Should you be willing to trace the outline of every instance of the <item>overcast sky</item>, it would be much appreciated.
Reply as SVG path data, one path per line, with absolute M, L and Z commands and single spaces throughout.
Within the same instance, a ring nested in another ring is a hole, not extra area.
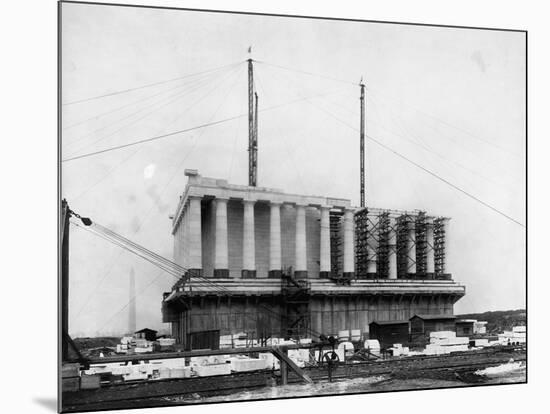
M 359 199 L 359 86 L 361 76 L 367 86 L 367 135 L 525 225 L 525 211 L 525 41 L 523 33 L 210 13 L 74 4 L 63 4 L 62 43 L 63 159 L 243 114 L 247 108 L 246 50 L 251 45 L 260 102 L 258 185 L 279 188 L 289 192 L 350 198 L 355 206 Z M 247 184 L 247 119 L 241 118 L 148 143 L 62 163 L 63 195 L 74 210 L 171 259 L 172 241 L 169 218 L 186 184 L 184 168 L 197 168 L 202 175 L 223 178 L 237 184 Z M 372 207 L 419 210 L 452 218 L 448 267 L 455 280 L 466 285 L 466 295 L 454 306 L 457 313 L 525 307 L 525 228 L 460 192 L 369 139 L 366 143 L 367 204 Z M 74 226 L 71 230 L 70 328 L 72 335 L 123 332 L 127 326 L 128 278 L 132 266 L 136 273 L 137 327 L 161 328 L 160 298 L 176 280 L 149 264 Z M 73 102 L 219 68 L 212 72 L 79 103 Z

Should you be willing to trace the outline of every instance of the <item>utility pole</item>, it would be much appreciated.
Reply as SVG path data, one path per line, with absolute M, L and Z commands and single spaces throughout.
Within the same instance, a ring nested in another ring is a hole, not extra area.
M 60 297 L 61 317 L 61 327 L 62 361 L 68 360 L 69 344 L 67 340 L 69 329 L 69 324 L 68 320 L 69 316 L 68 312 L 69 286 L 69 226 L 71 214 L 67 201 L 64 198 L 61 203 L 61 264 L 61 280 L 60 287 L 61 293 Z
M 258 95 L 255 91 L 254 96 L 255 96 L 254 119 L 254 134 L 253 151 L 254 155 L 253 159 L 254 171 L 254 186 L 258 185 L 257 184 L 258 164 Z
M 255 145 L 254 126 L 254 104 L 253 81 L 253 62 L 252 58 L 248 58 L 248 112 L 249 134 L 249 186 L 256 186 L 257 182 L 257 146 Z
M 60 233 L 60 241 L 61 255 L 59 265 L 61 273 L 61 277 L 59 285 L 59 305 L 61 316 L 60 325 L 58 331 L 61 341 L 61 363 L 66 362 L 70 359 L 69 349 L 72 348 L 79 361 L 85 361 L 82 355 L 74 343 L 69 334 L 69 246 L 70 218 L 74 216 L 82 220 L 83 224 L 87 226 L 93 224 L 89 218 L 84 218 L 71 210 L 66 200 L 64 198 L 61 202 Z
M 365 103 L 364 96 L 365 92 L 365 87 L 361 78 L 360 87 L 361 94 L 360 97 L 360 207 L 365 207 L 365 149 L 364 145 L 365 129 Z

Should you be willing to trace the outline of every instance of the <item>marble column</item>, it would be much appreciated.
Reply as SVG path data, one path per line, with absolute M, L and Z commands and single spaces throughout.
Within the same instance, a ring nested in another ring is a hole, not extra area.
M 305 209 L 306 205 L 296 204 L 296 223 L 295 246 L 295 263 L 294 276 L 297 278 L 307 278 L 307 257 L 306 234 Z
M 367 274 L 374 275 L 377 273 L 376 253 L 372 247 L 368 244 L 367 245 Z
M 346 208 L 344 214 L 344 235 L 343 239 L 344 243 L 343 253 L 343 273 L 345 278 L 353 278 L 355 274 L 354 272 L 355 268 L 354 263 L 355 263 L 354 250 L 354 217 L 353 210 Z
M 201 197 L 190 196 L 187 211 L 186 226 L 188 233 L 186 238 L 188 242 L 187 250 L 186 253 L 188 261 L 187 266 L 190 276 L 202 276 L 202 251 L 201 228 Z
M 228 199 L 220 198 L 216 198 L 215 203 L 215 246 L 214 269 L 214 277 L 221 278 L 225 278 L 229 277 L 228 252 L 228 238 L 227 215 L 227 207 Z
M 330 242 L 330 206 L 321 206 L 320 209 L 320 274 L 319 278 L 329 278 L 331 270 Z
M 255 248 L 255 233 L 254 210 L 255 200 L 243 200 L 244 208 L 243 233 L 243 261 L 242 278 L 256 278 Z
M 280 211 L 281 203 L 272 201 L 270 204 L 270 230 L 269 265 L 268 278 L 280 278 L 282 272 L 281 255 L 281 226 Z

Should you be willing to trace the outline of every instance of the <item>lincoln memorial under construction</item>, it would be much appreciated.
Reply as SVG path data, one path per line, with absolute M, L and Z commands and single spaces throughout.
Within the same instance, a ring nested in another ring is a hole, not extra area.
M 187 271 L 163 298 L 163 321 L 171 323 L 173 336 L 181 343 L 188 346 L 190 335 L 211 331 L 224 335 L 242 332 L 255 338 L 283 337 L 303 338 L 336 335 L 341 330 L 358 330 L 367 335 L 370 322 L 406 320 L 416 314 L 439 315 L 453 315 L 453 304 L 465 294 L 465 287 L 455 282 L 445 266 L 448 218 L 431 216 L 423 211 L 402 211 L 352 207 L 350 200 L 320 196 L 290 194 L 278 189 L 229 184 L 227 180 L 203 177 L 195 170 L 185 170 L 188 181 L 173 217 L 174 261 Z

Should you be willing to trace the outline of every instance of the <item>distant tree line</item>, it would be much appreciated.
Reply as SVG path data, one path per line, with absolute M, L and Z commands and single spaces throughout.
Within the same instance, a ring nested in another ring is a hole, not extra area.
M 481 313 L 475 313 L 456 315 L 458 319 L 475 319 L 481 321 L 487 321 L 487 333 L 499 333 L 505 330 L 511 330 L 513 326 L 517 326 L 526 325 L 527 316 L 525 309 L 518 309 L 516 310 L 496 311 L 492 311 Z

